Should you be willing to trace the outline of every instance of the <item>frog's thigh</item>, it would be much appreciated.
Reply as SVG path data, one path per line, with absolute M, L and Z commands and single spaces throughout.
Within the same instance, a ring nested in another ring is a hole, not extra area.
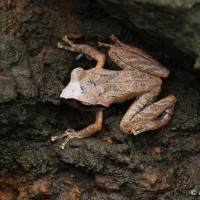
M 160 92 L 160 87 L 156 87 L 155 89 L 148 93 L 143 94 L 136 99 L 129 108 L 125 114 L 122 120 L 121 119 L 120 127 L 121 131 L 127 134 L 130 134 L 130 123 L 133 118 L 139 113 L 151 102 L 155 99 Z
M 173 108 L 175 104 L 176 100 L 177 99 L 173 96 L 171 95 L 167 97 L 148 106 L 132 118 L 129 122 L 130 123 L 126 123 L 126 127 L 124 130 L 122 125 L 121 127 L 120 125 L 121 130 L 127 134 L 129 134 L 133 132 L 136 135 L 142 132 L 146 132 L 145 131 L 158 129 L 160 127 L 164 125 L 170 120 L 171 116 L 173 113 Z

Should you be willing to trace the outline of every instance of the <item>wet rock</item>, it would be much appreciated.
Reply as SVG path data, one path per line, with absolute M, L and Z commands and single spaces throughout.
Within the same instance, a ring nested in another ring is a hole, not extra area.
M 0 76 L 0 92 L 1 96 L 0 99 L 0 103 L 2 103 L 10 101 L 15 99 L 17 95 L 16 85 L 15 81 L 11 78 L 3 76 Z
M 107 0 L 105 1 L 97 0 L 98 3 L 103 6 L 107 13 L 119 20 L 133 30 L 137 29 L 140 33 L 144 32 L 148 34 L 148 37 L 146 37 L 146 41 L 153 41 L 153 43 L 162 43 L 168 46 L 172 46 L 176 48 L 190 56 L 196 59 L 194 66 L 196 69 L 200 69 L 200 29 L 199 31 L 200 19 L 199 8 L 200 8 L 198 0 L 187 1 L 183 0 L 167 1 L 169 0 L 157 0 L 153 1 L 147 0 L 142 1 L 132 0 L 127 0 L 123 1 L 117 0 Z
M 81 195 L 81 192 L 79 188 L 72 188 L 74 189 L 70 189 L 72 190 L 68 192 L 65 191 L 59 194 L 57 199 L 60 200 L 64 199 L 67 200 L 76 200 L 80 199 Z
M 2 74 L 8 75 L 15 81 L 16 89 L 15 89 L 17 94 L 22 96 L 25 98 L 29 99 L 33 98 L 37 96 L 37 89 L 35 84 L 33 80 L 31 80 L 32 73 L 30 68 L 32 60 L 28 57 L 24 43 L 18 39 L 13 38 L 15 37 L 7 36 L 3 36 L 5 37 L 1 37 L 2 41 L 1 46 L 2 57 L 1 62 L 1 68 Z M 15 93 L 15 97 L 17 96 Z
M 0 199 L 3 200 L 26 200 L 41 197 L 45 198 L 46 197 L 50 197 L 52 193 L 52 183 L 50 180 L 46 179 L 38 179 L 33 181 L 30 176 L 16 176 L 6 175 L 8 176 L 4 176 L 0 177 L 0 195 L 1 193 Z
M 95 180 L 96 184 L 100 187 L 104 189 L 111 190 L 119 190 L 119 184 L 117 180 L 114 180 L 110 177 L 108 177 L 100 175 L 96 175 Z
M 101 140 L 91 139 L 92 138 L 85 140 L 73 140 L 71 145 L 73 148 L 68 147 L 64 150 L 62 150 L 58 149 L 58 153 L 60 154 L 61 158 L 64 162 L 74 164 L 78 166 L 86 167 L 91 170 L 97 171 L 102 171 L 105 167 L 106 163 L 105 162 L 106 157 L 116 163 L 123 163 L 128 164 L 129 162 L 129 157 L 128 146 L 125 144 L 114 144 L 112 145 L 109 143 Z
M 31 173 L 36 173 L 41 175 L 46 173 L 52 170 L 51 166 L 51 162 L 53 160 L 49 158 L 53 157 L 55 158 L 55 153 L 52 149 L 48 148 L 43 145 L 38 146 L 38 145 L 33 144 L 29 144 L 29 145 L 19 148 L 16 157 L 16 162 L 21 165 L 24 170 L 28 172 L 29 171 L 33 172 Z
M 10 186 L 5 185 L 1 185 L 0 194 L 0 200 L 16 200 L 17 196 L 18 196 L 16 191 L 9 187 Z
M 110 192 L 108 193 L 104 191 L 101 192 L 99 191 L 94 194 L 92 194 L 91 198 L 95 200 L 108 200 L 106 199 L 113 200 L 121 200 L 121 199 L 125 200 L 129 200 L 130 199 L 126 197 L 119 193 L 115 192 Z M 84 199 L 86 199 L 85 197 Z
M 52 182 L 48 180 L 44 180 L 40 179 L 41 180 L 38 180 L 31 185 L 25 186 L 21 186 L 23 187 L 18 188 L 19 195 L 17 199 L 20 200 L 31 199 L 39 197 L 40 198 L 44 197 L 48 197 L 51 196 L 52 192 Z

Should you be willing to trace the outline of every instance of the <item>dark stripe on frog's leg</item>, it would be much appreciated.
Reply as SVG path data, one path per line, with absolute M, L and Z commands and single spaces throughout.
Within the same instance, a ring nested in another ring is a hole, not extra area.
M 137 135 L 143 132 L 146 132 L 147 131 L 159 129 L 161 127 L 167 124 L 171 118 L 172 117 L 175 106 L 172 107 L 168 109 L 160 116 L 156 119 L 146 124 L 141 126 L 140 128 L 136 130 L 132 130 L 132 133 L 135 135 Z

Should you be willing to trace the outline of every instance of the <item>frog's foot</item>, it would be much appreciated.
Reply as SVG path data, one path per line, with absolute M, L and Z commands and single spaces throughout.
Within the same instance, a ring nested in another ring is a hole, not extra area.
M 67 35 L 66 34 L 63 38 L 64 41 L 66 42 L 72 47 L 75 45 L 72 41 L 68 39 Z
M 57 48 L 64 49 L 68 51 L 76 52 L 75 51 L 75 49 L 71 47 L 63 45 L 64 44 L 58 43 L 57 44 Z
M 73 138 L 81 138 L 79 134 L 75 130 L 71 129 L 67 129 L 63 134 L 57 136 L 53 136 L 51 137 L 51 141 L 55 141 L 62 138 L 66 137 L 66 138 L 62 144 L 61 144 L 60 148 L 63 149 L 64 149 L 67 143 Z
M 65 49 L 65 50 L 73 52 L 80 52 L 81 53 L 82 48 L 80 48 L 84 45 L 75 44 L 70 40 L 69 40 L 67 36 L 64 36 L 63 39 L 69 46 L 64 45 L 60 43 L 57 43 L 57 48 Z

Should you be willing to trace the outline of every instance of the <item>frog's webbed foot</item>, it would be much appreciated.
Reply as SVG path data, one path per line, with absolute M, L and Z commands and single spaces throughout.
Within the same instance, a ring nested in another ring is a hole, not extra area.
M 66 138 L 62 144 L 61 144 L 60 148 L 63 149 L 64 149 L 67 143 L 73 138 L 81 138 L 78 133 L 78 132 L 72 129 L 67 129 L 63 134 L 56 136 L 52 136 L 51 139 L 52 142 L 62 138 L 66 137 Z
M 67 36 L 64 36 L 63 39 L 66 43 L 68 43 L 69 46 L 64 45 L 59 42 L 58 44 L 57 42 L 57 48 L 65 49 L 65 50 L 73 52 L 81 52 L 80 45 L 75 44 L 70 40 L 69 40 Z

